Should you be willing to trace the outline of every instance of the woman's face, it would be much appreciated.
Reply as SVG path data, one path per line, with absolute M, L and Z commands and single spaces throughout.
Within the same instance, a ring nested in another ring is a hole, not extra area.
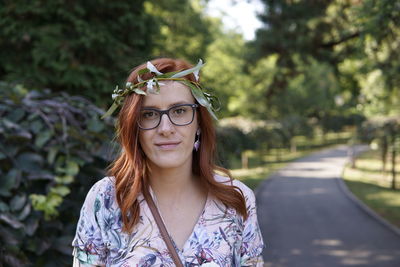
M 166 114 L 161 115 L 161 119 L 160 124 L 156 128 L 148 130 L 139 129 L 139 141 L 143 150 L 149 161 L 151 168 L 167 169 L 184 167 L 191 168 L 192 160 L 192 154 L 195 137 L 198 126 L 197 114 L 195 110 L 195 115 L 192 123 L 184 126 L 177 126 L 172 123 Z M 189 88 L 179 82 L 169 81 L 163 81 L 164 85 L 161 85 L 159 94 L 154 94 L 148 93 L 144 98 L 141 115 L 141 117 L 150 118 L 155 114 L 150 110 L 146 110 L 146 108 L 153 108 L 159 110 L 166 110 L 177 105 L 184 104 L 194 104 L 195 101 Z M 179 108 L 169 115 L 177 114 L 177 116 L 183 111 Z

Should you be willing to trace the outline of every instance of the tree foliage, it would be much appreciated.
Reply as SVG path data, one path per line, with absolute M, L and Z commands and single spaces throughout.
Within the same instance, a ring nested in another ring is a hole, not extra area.
M 262 88 L 258 90 L 264 97 L 265 109 L 270 111 L 270 116 L 280 117 L 293 114 L 300 114 L 305 117 L 318 119 L 323 127 L 331 125 L 336 128 L 332 123 L 324 123 L 325 119 L 337 117 L 338 113 L 346 114 L 365 113 L 368 117 L 380 114 L 398 114 L 400 103 L 399 76 L 395 74 L 399 72 L 400 22 L 400 7 L 396 1 L 380 1 L 372 0 L 362 1 L 342 0 L 324 1 L 310 1 L 264 0 L 265 11 L 259 16 L 265 26 L 257 31 L 257 39 L 250 44 L 254 49 L 250 55 L 251 62 L 264 60 L 269 57 L 277 57 L 275 70 L 272 74 L 269 67 L 259 71 L 259 78 L 264 72 L 265 82 L 257 82 L 253 88 L 260 84 Z M 257 69 L 257 64 L 251 64 L 253 69 Z
M 194 63 L 204 56 L 208 45 L 213 41 L 213 36 L 211 33 L 212 21 L 204 15 L 204 5 L 203 1 L 195 0 L 159 0 L 157 1 L 146 1 L 144 6 L 147 13 L 153 16 L 159 26 L 159 33 L 152 36 L 154 45 L 152 48 L 152 55 L 158 57 L 164 56 L 182 58 Z
M 219 113 L 221 117 L 232 116 L 242 113 L 242 104 L 245 92 L 249 92 L 250 82 L 250 78 L 245 71 L 245 59 L 246 47 L 242 36 L 233 32 L 222 32 L 218 24 L 213 27 L 215 27 L 216 35 L 215 41 L 208 46 L 205 59 L 207 64 L 202 73 L 201 81 L 204 81 L 206 87 L 211 89 L 219 99 L 221 103 L 221 108 Z
M 63 0 L 49 1 L 44 0 L 36 1 L 11 1 L 5 0 L 0 6 L 0 80 L 15 82 L 26 85 L 30 88 L 50 88 L 54 91 L 63 91 L 83 95 L 101 104 L 108 103 L 110 92 L 115 85 L 126 77 L 131 68 L 149 57 L 152 50 L 152 36 L 158 34 L 158 27 L 153 17 L 144 11 L 143 0 L 132 2 L 120 0 L 106 1 L 94 1 L 80 0 L 72 2 Z

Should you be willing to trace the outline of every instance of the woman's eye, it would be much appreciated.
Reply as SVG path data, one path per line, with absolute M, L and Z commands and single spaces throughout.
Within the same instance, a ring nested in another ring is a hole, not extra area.
M 186 108 L 184 107 L 180 107 L 175 109 L 174 108 L 173 113 L 177 115 L 181 115 L 185 113 L 186 112 Z
M 142 117 L 146 119 L 150 119 L 154 117 L 155 117 L 155 112 L 153 111 L 147 111 L 142 113 Z

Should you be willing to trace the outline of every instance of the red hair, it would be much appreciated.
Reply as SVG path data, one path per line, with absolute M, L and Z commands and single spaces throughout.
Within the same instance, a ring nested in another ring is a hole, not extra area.
M 137 124 L 139 111 L 142 105 L 143 100 L 143 96 L 133 93 L 126 98 L 118 116 L 117 129 L 117 138 L 121 145 L 122 149 L 119 156 L 112 162 L 108 170 L 108 174 L 115 177 L 116 198 L 121 211 L 123 226 L 123 231 L 130 232 L 139 220 L 140 210 L 139 203 L 137 198 L 143 187 L 148 184 L 147 177 L 148 168 L 145 155 L 140 145 L 138 137 L 139 131 Z M 247 220 L 247 213 L 245 201 L 242 191 L 238 187 L 228 184 L 224 184 L 217 181 L 213 178 L 216 170 L 224 173 L 232 180 L 229 171 L 215 164 L 216 139 L 215 130 L 211 116 L 204 106 L 199 105 L 198 112 L 198 119 L 201 132 L 200 139 L 201 145 L 198 151 L 193 152 L 192 173 L 201 179 L 201 184 L 213 195 L 228 207 L 233 208 Z M 150 61 L 154 66 L 163 73 L 183 70 L 193 67 L 185 61 L 176 59 L 164 58 L 160 58 Z M 146 67 L 146 64 L 142 64 L 134 69 L 128 77 L 127 82 L 138 83 L 138 71 Z M 183 78 L 191 81 L 195 81 L 194 74 L 189 74 Z M 148 73 L 141 76 L 144 79 L 149 79 L 153 74 Z

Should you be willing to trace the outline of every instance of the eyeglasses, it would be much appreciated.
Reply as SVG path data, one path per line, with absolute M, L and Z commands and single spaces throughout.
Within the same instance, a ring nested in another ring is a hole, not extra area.
M 166 114 L 171 122 L 173 124 L 177 126 L 184 126 L 192 123 L 194 118 L 195 110 L 198 106 L 197 104 L 179 104 L 172 107 L 166 110 L 160 110 L 152 108 L 145 108 L 141 110 L 139 118 L 138 123 L 139 128 L 143 130 L 150 130 L 155 128 L 159 126 L 163 114 Z

